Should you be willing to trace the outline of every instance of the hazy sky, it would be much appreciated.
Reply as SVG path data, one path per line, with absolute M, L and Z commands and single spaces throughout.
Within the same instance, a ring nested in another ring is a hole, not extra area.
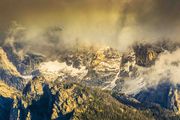
M 122 46 L 120 47 L 126 46 L 138 40 L 152 41 L 163 38 L 169 38 L 173 40 L 179 41 L 180 35 L 179 36 L 180 28 L 180 0 L 0 0 L 0 28 L 1 36 L 10 26 L 13 20 L 14 21 L 28 28 L 29 32 L 28 36 L 32 36 L 35 34 L 40 34 L 38 32 L 54 26 L 58 26 L 62 28 L 61 35 L 61 40 L 71 42 L 77 40 L 83 42 L 92 44 L 96 43 L 101 44 L 115 46 L 115 47 Z

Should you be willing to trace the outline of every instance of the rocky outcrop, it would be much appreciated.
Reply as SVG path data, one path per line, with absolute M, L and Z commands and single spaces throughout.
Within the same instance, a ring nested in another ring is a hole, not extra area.
M 16 68 L 9 60 L 7 56 L 7 55 L 1 47 L 0 49 L 0 79 L 2 80 L 10 86 L 12 86 L 18 89 L 23 89 L 24 85 L 24 80 L 21 76 L 21 75 Z
M 68 83 L 64 83 L 66 84 L 57 85 L 53 86 L 53 90 L 52 88 L 53 93 L 56 93 L 55 96 L 53 107 L 52 109 L 53 111 L 51 118 L 52 119 L 63 119 L 67 118 L 69 119 L 73 117 L 77 117 L 81 114 L 85 112 L 87 108 L 89 103 L 93 98 L 90 93 L 87 92 L 85 88 L 76 84 Z
M 93 58 L 92 59 L 90 66 L 88 69 L 88 73 L 86 77 L 85 78 L 85 82 L 90 85 L 101 87 L 108 86 L 116 77 L 119 73 L 120 69 L 120 65 L 121 57 L 122 56 L 119 51 L 116 50 L 111 48 L 107 48 L 105 49 L 101 49 L 96 51 Z
M 0 64 L 1 68 L 6 70 L 11 74 L 16 76 L 20 76 L 20 74 L 17 70 L 15 66 L 11 63 L 7 57 L 7 55 L 1 47 L 0 49 Z
M 3 45 L 3 48 L 6 53 L 8 58 L 13 64 L 17 68 L 18 72 L 22 74 L 23 75 L 27 75 L 31 74 L 31 73 L 41 62 L 45 61 L 45 57 L 41 55 L 32 53 L 25 53 L 23 50 L 22 46 L 17 43 L 8 44 L 10 43 L 8 43 Z
M 5 82 L 0 81 L 0 119 L 4 120 L 8 120 L 10 116 L 10 112 L 13 104 L 14 99 L 16 99 L 16 98 L 21 96 L 20 92 L 15 89 L 10 87 L 4 83 Z
M 123 54 L 120 67 L 120 75 L 119 76 L 123 78 L 128 77 L 135 77 L 136 75 L 137 68 L 136 67 L 136 56 L 134 52 L 135 51 L 130 51 L 130 52 Z
M 180 90 L 178 86 L 174 87 L 173 88 L 171 87 L 169 91 L 168 99 L 168 103 L 167 108 L 168 108 L 174 111 L 175 113 L 180 114 Z
M 140 66 L 148 67 L 154 64 L 156 59 L 157 59 L 159 52 L 159 50 L 155 48 L 154 48 L 150 45 L 146 44 L 148 45 L 143 45 L 141 44 L 134 47 L 134 48 L 136 59 L 136 64 Z
M 164 52 L 167 51 L 172 52 L 179 48 L 180 47 L 180 43 L 176 42 L 173 42 L 167 39 L 168 40 L 162 40 L 158 42 L 154 43 L 147 43 L 141 44 L 143 43 L 137 44 L 136 43 L 133 47 L 135 53 L 136 59 L 136 64 L 140 66 L 147 67 L 148 67 L 152 66 L 155 62 L 155 61 L 158 57 L 159 54 Z

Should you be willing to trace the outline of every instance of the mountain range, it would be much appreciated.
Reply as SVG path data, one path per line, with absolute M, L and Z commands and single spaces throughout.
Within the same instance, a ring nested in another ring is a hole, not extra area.
M 60 52 L 58 52 L 55 59 L 37 52 L 28 51 L 24 51 L 25 48 L 19 42 L 8 43 L 8 42 L 1 44 L 0 51 L 0 119 L 5 120 L 56 120 L 130 120 L 180 120 L 180 85 L 176 76 L 178 73 L 180 60 L 179 56 L 179 49 L 180 45 L 176 43 L 169 43 L 169 41 L 160 42 L 143 44 L 135 44 L 124 52 L 110 47 L 101 48 L 85 47 L 78 47 L 69 49 L 65 49 Z M 171 56 L 177 56 L 174 58 Z

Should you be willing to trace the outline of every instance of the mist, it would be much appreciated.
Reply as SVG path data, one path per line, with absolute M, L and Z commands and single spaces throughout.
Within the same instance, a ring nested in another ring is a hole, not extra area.
M 160 55 L 154 65 L 149 68 L 138 68 L 139 72 L 138 71 L 139 75 L 136 79 L 133 78 L 130 80 L 125 81 L 124 86 L 124 87 L 122 90 L 122 92 L 130 95 L 135 95 L 139 93 L 140 91 L 144 91 L 148 89 L 149 88 L 155 88 L 159 85 L 163 83 L 170 83 L 174 86 L 176 86 L 180 84 L 180 79 L 179 81 L 180 75 L 179 76 L 180 70 L 180 50 L 179 48 L 173 52 L 166 51 Z
M 101 47 L 108 46 L 116 48 L 122 51 L 125 50 L 135 42 L 155 42 L 160 40 L 164 38 L 167 38 L 173 41 L 179 42 L 180 35 L 178 34 L 180 31 L 180 13 L 179 15 L 180 7 L 180 1 L 178 0 L 108 0 L 101 0 L 97 1 L 93 0 L 85 0 L 81 1 L 65 0 L 58 1 L 54 0 L 44 0 L 34 1 L 36 0 L 27 1 L 21 0 L 20 2 L 16 0 L 12 1 L 8 0 L 2 0 L 0 6 L 0 15 L 1 13 L 0 21 L 1 41 L 9 39 L 20 42 L 27 46 L 28 49 L 33 50 L 38 50 L 42 51 L 41 47 L 42 48 L 52 49 L 46 46 L 51 46 L 56 49 L 60 49 L 65 47 L 71 47 L 76 45 L 77 43 L 82 45 L 89 46 L 96 46 Z M 23 33 L 21 29 L 21 35 L 16 35 L 20 33 L 16 31 L 17 27 L 14 27 L 14 21 L 20 26 L 24 28 Z M 14 33 L 10 35 L 8 31 L 13 31 L 14 28 Z M 11 37 L 14 35 L 15 37 Z

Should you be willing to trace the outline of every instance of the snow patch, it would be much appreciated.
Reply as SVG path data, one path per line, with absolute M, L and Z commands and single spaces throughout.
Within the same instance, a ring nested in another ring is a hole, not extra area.
M 81 66 L 80 69 L 72 67 L 73 66 L 69 66 L 64 62 L 61 63 L 57 61 L 48 61 L 50 62 L 45 62 L 40 64 L 39 69 L 39 71 L 43 74 L 47 76 L 47 75 L 53 77 L 54 79 L 60 76 L 63 77 L 68 75 L 72 77 L 79 77 L 77 78 L 81 79 L 86 75 L 88 71 L 87 71 L 85 66 Z

